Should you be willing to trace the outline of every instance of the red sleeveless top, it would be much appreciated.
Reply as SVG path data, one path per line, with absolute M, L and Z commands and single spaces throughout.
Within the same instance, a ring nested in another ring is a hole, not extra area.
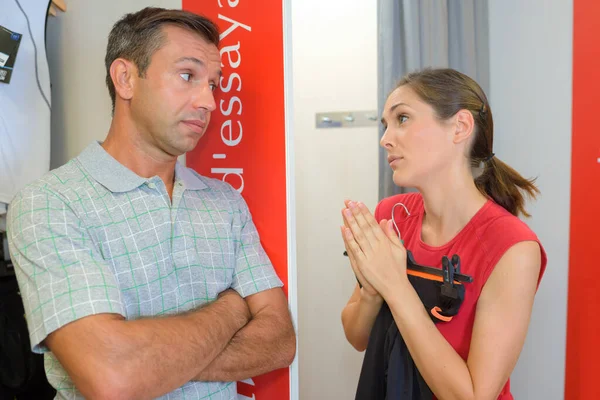
M 544 249 L 534 232 L 522 221 L 490 199 L 473 217 L 469 222 L 451 241 L 440 247 L 429 246 L 421 240 L 421 231 L 424 212 L 423 200 L 420 193 L 407 193 L 386 198 L 379 203 L 374 214 L 377 221 L 384 219 L 391 219 L 393 206 L 398 203 L 402 203 L 411 215 L 399 204 L 394 211 L 394 218 L 406 248 L 412 252 L 418 264 L 441 268 L 441 261 L 444 254 L 450 258 L 455 254 L 459 254 L 461 261 L 461 273 L 473 276 L 473 282 L 465 284 L 465 298 L 457 315 L 449 322 L 435 324 L 440 332 L 465 361 L 468 357 L 477 303 L 482 289 L 498 261 L 509 248 L 522 241 L 535 241 L 540 245 L 542 261 L 538 285 L 545 270 L 547 259 Z M 500 400 L 513 400 L 508 380 L 498 398 Z

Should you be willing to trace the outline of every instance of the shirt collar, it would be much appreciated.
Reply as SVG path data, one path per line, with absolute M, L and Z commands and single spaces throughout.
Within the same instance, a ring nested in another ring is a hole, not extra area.
M 138 175 L 123 165 L 114 158 L 101 146 L 100 142 L 94 141 L 77 157 L 79 161 L 91 176 L 98 182 L 112 192 L 126 192 L 134 189 L 149 181 L 151 178 L 145 178 Z M 194 190 L 200 190 L 206 188 L 206 185 L 196 173 L 177 162 L 175 168 L 175 181 L 180 180 L 183 182 L 185 189 Z
M 175 168 L 175 181 L 180 180 L 184 183 L 184 188 L 188 190 L 201 190 L 207 188 L 207 186 L 196 172 L 182 165 L 177 161 Z

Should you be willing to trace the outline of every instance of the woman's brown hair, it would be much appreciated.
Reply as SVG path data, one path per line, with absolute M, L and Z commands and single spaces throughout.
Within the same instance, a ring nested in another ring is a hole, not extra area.
M 495 156 L 493 152 L 493 122 L 492 113 L 485 94 L 479 85 L 471 78 L 453 69 L 426 69 L 411 73 L 401 79 L 397 86 L 408 86 L 425 102 L 433 108 L 438 118 L 442 120 L 447 120 L 461 110 L 469 110 L 473 116 L 476 128 L 475 135 L 470 153 L 470 158 L 472 167 L 479 167 L 483 162 L 483 171 L 475 180 L 475 184 L 481 193 L 491 198 L 498 204 L 516 216 L 523 215 L 529 217 L 525 209 L 525 196 L 535 199 L 540 190 L 534 185 L 535 180 L 522 177 L 518 172 Z

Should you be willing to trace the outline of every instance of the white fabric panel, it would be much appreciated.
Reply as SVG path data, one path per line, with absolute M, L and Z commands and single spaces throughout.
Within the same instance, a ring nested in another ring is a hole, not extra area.
M 3 0 L 0 15 L 0 25 L 22 35 L 20 46 L 17 55 L 11 80 L 9 84 L 0 83 L 0 202 L 9 203 L 18 190 L 30 182 L 40 177 L 50 169 L 50 80 L 45 48 L 45 29 L 49 0 Z

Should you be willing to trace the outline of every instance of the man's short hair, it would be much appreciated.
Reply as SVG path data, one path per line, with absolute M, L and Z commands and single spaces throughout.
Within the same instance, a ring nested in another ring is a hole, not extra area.
M 138 69 L 140 77 L 144 77 L 153 54 L 164 44 L 165 34 L 162 29 L 162 25 L 175 25 L 189 30 L 199 35 L 208 42 L 218 46 L 219 42 L 219 30 L 215 23 L 203 16 L 182 10 L 147 7 L 135 13 L 126 14 L 114 25 L 109 35 L 105 59 L 106 75 L 106 82 L 112 102 L 112 109 L 114 113 L 116 96 L 115 87 L 110 74 L 110 66 L 118 58 L 124 58 L 134 63 Z

